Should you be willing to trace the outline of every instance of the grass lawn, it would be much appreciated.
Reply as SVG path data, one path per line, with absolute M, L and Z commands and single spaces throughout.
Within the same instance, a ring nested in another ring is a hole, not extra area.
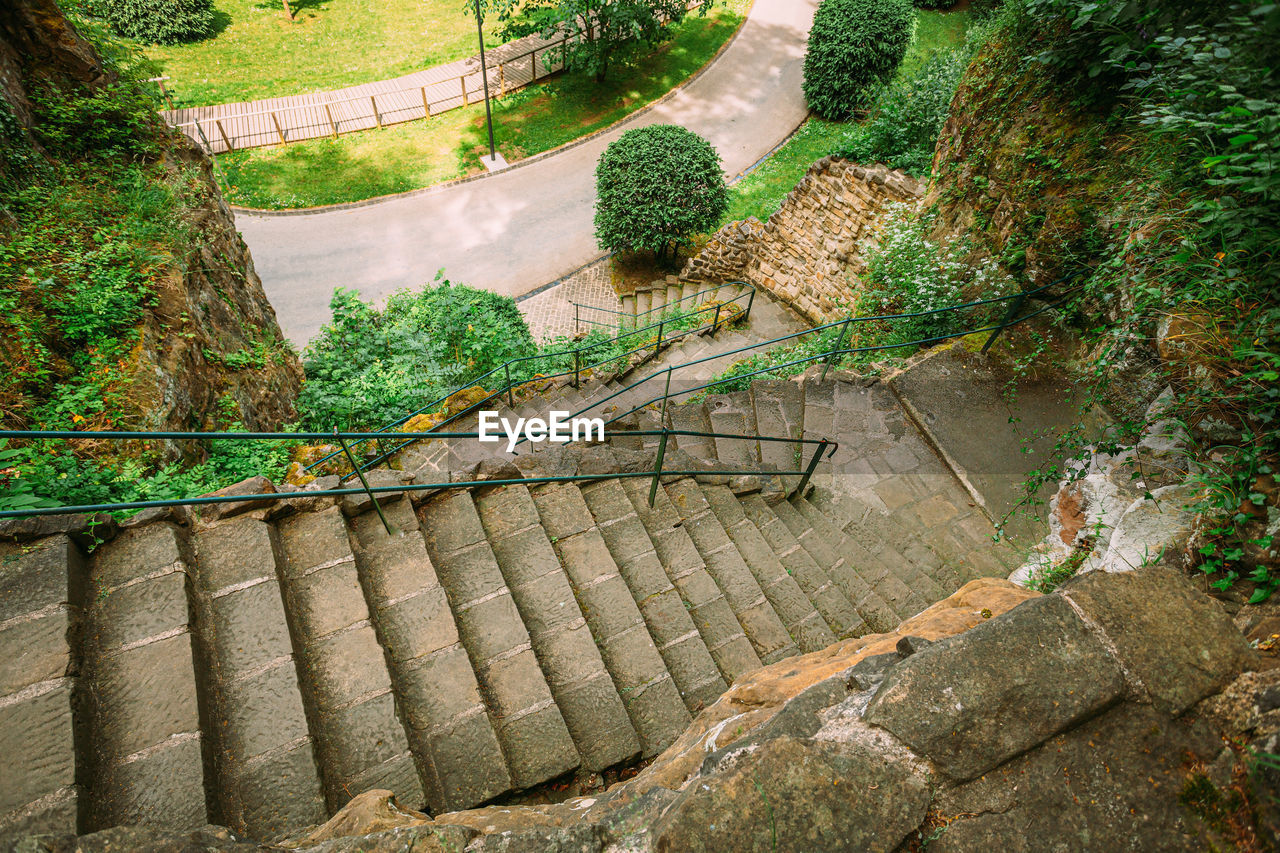
M 355 201 L 424 187 L 482 171 L 478 156 L 488 153 L 483 103 L 447 112 L 433 118 L 329 139 L 316 139 L 283 146 L 234 152 L 217 157 L 225 178 L 224 192 L 231 203 L 249 207 L 283 209 Z M 633 69 L 617 68 L 603 86 L 588 77 L 564 74 L 493 101 L 497 147 L 509 161 L 546 151 L 607 126 L 667 93 L 702 67 L 738 28 L 750 7 L 750 0 L 723 0 L 703 17 L 693 14 L 675 29 L 675 37 L 655 50 L 644 52 Z
M 215 0 L 218 35 L 200 42 L 171 46 L 141 46 L 145 55 L 161 64 L 178 107 L 197 106 L 300 94 L 389 78 L 470 56 L 478 50 L 475 20 L 463 13 L 461 0 L 289 0 L 295 16 L 293 22 L 284 14 L 282 0 Z M 489 33 L 485 46 L 502 41 Z M 486 30 L 498 28 L 496 17 Z
M 730 189 L 730 205 L 723 222 L 727 223 L 755 216 L 762 221 L 778 209 L 786 195 L 805 173 L 813 162 L 829 154 L 851 125 L 845 122 L 829 122 L 815 116 L 810 118 L 797 133 L 764 162 Z M 897 73 L 907 73 L 918 66 L 933 51 L 962 44 L 969 16 L 966 12 L 943 12 L 919 11 L 915 37 Z

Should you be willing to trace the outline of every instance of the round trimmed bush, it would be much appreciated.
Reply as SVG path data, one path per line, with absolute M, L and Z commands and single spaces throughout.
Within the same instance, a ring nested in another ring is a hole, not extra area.
M 93 0 L 88 6 L 91 13 L 103 19 L 117 35 L 152 43 L 171 44 L 194 41 L 213 35 L 215 20 L 212 0 Z
M 867 106 L 873 88 L 889 80 L 904 56 L 914 30 L 915 14 L 912 0 L 823 0 L 815 14 L 805 59 L 803 88 L 809 107 L 828 120 L 843 120 Z
M 596 237 L 601 247 L 615 251 L 650 251 L 662 258 L 689 239 L 689 235 L 715 227 L 728 208 L 728 194 L 718 154 L 708 141 L 679 125 L 654 125 L 630 130 L 606 148 L 597 165 Z

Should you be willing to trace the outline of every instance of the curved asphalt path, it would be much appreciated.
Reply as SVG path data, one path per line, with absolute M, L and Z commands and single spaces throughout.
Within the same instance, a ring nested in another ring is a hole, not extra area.
M 561 277 L 600 256 L 593 234 L 594 167 L 604 147 L 630 128 L 658 123 L 678 123 L 708 138 L 722 156 L 726 175 L 734 176 L 763 157 L 802 122 L 807 112 L 801 88 L 804 50 L 817 0 L 756 0 L 748 19 L 734 40 L 700 76 L 665 100 L 581 144 L 480 179 L 349 208 L 283 216 L 236 212 L 236 223 L 248 245 L 265 290 L 287 337 L 301 346 L 329 319 L 328 301 L 335 286 L 355 287 L 367 299 L 380 299 L 397 290 L 430 282 L 441 267 L 450 279 L 515 297 Z

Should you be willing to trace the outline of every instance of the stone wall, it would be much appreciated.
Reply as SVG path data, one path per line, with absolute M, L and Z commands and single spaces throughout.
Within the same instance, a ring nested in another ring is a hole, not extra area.
M 688 261 L 681 275 L 682 279 L 712 282 L 743 279 L 764 288 L 814 323 L 830 321 L 854 301 L 855 289 L 850 278 L 864 271 L 861 260 L 867 246 L 874 240 L 874 225 L 887 202 L 912 202 L 923 195 L 923 185 L 902 173 L 881 166 L 865 167 L 830 156 L 816 162 L 765 224 L 753 217 L 726 225 L 717 232 L 698 255 Z

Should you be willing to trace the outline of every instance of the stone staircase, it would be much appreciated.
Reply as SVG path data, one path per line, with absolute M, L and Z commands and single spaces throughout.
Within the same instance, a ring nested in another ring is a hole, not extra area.
M 682 281 L 673 275 L 636 287 L 632 293 L 621 295 L 622 314 L 619 318 L 619 325 L 624 329 L 633 329 L 654 324 L 665 318 L 670 318 L 692 311 L 709 302 L 714 301 L 724 304 L 726 313 L 732 308 L 746 310 L 749 297 L 744 286 L 732 283 L 716 286 L 701 282 Z
M 809 328 L 795 314 L 765 294 L 757 294 L 747 319 L 721 327 L 717 332 L 685 333 L 646 361 L 627 371 L 583 376 L 575 389 L 568 377 L 529 383 L 511 407 L 506 396 L 496 397 L 490 404 L 500 417 L 514 421 L 518 418 L 546 417 L 551 410 L 583 412 L 585 417 L 613 417 L 664 393 L 667 368 L 677 366 L 671 385 L 671 394 L 709 381 L 744 356 L 731 354 L 745 347 L 760 347 L 752 352 L 764 352 L 772 347 L 761 344 Z M 419 482 L 447 482 L 450 472 L 462 472 L 496 456 L 510 456 L 494 450 L 495 444 L 480 444 L 472 439 L 442 440 L 412 445 L 393 465 L 419 474 Z M 707 294 L 707 285 L 674 284 L 656 281 L 650 290 L 637 290 L 637 294 L 657 300 L 659 309 L 667 304 L 665 293 L 687 293 L 701 306 L 713 299 L 725 304 L 740 296 L 736 305 L 746 308 L 745 290 L 734 284 L 721 285 Z M 480 426 L 478 413 L 467 414 L 450 421 L 443 429 L 452 432 L 476 432 Z M 657 420 L 649 413 L 641 414 L 642 429 L 657 426 Z M 625 310 L 636 309 L 635 296 L 623 297 Z M 680 311 L 689 311 L 696 307 L 692 299 L 681 303 Z M 428 470 L 435 470 L 444 480 L 426 480 Z M 657 312 L 642 321 L 646 326 L 658 322 Z M 651 303 L 646 300 L 642 305 L 647 312 Z M 624 330 L 632 322 L 623 318 Z
M 71 522 L 52 535 L 0 546 L 0 837 L 38 831 L 85 832 L 123 823 L 186 829 L 214 821 L 252 838 L 271 839 L 321 821 L 365 789 L 390 788 L 405 805 L 440 812 L 465 808 L 576 774 L 581 778 L 658 754 L 681 734 L 697 711 L 752 669 L 854 636 L 891 628 L 976 576 L 1004 576 L 1021 561 L 1015 548 L 991 543 L 992 523 L 886 381 L 816 371 L 670 409 L 671 425 L 745 436 L 741 438 L 674 437 L 666 470 L 704 469 L 699 475 L 666 475 L 649 506 L 653 443 L 620 437 L 611 444 L 557 446 L 483 466 L 489 479 L 592 474 L 593 481 L 470 487 L 381 497 L 389 534 L 367 496 L 290 498 L 220 505 L 216 510 L 146 512 L 96 546 Z M 800 445 L 757 441 L 758 434 L 832 438 L 841 450 L 820 467 L 810 494 L 785 501 L 777 476 L 709 474 L 719 464 L 793 470 Z M 381 470 L 374 480 L 412 482 L 411 471 Z

